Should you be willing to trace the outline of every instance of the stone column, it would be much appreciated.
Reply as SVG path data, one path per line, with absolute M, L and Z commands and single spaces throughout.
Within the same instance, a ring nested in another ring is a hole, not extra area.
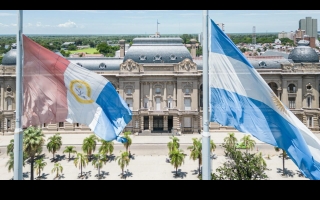
M 0 83 L 1 85 L 1 100 L 0 98 L 1 102 L 1 108 L 0 109 L 3 110 L 4 110 L 4 99 L 5 101 L 4 94 L 4 83 L 2 82 Z
M 177 108 L 177 102 L 176 104 L 177 100 L 177 96 L 176 93 L 177 89 L 176 86 L 177 88 L 177 84 L 176 81 L 173 85 L 173 102 L 172 102 L 173 104 L 173 108 Z
M 140 102 L 141 100 L 140 105 L 140 109 L 144 108 L 143 107 L 143 88 L 142 90 L 143 86 L 143 84 L 144 83 L 140 82 Z
M 166 86 L 166 81 L 164 84 L 164 97 L 163 98 L 165 106 L 163 107 L 167 107 L 167 94 L 166 89 L 167 91 Z
M 120 50 L 120 57 L 124 57 L 125 55 L 125 40 L 121 39 L 123 40 L 119 40 Z
M 143 131 L 144 129 L 144 116 L 140 116 L 140 130 Z
M 153 116 L 149 116 L 149 130 L 152 131 L 153 131 Z
M 152 107 L 153 107 L 153 102 L 152 89 L 152 82 L 150 82 L 150 94 L 149 101 L 150 103 L 149 108 Z M 154 108 L 153 109 L 154 111 Z
M 163 129 L 164 131 L 168 131 L 168 116 L 164 115 L 166 116 L 163 116 L 163 122 L 164 126 Z

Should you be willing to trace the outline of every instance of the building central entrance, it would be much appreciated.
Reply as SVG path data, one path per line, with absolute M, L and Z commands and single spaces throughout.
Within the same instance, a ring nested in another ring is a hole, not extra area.
M 163 122 L 163 116 L 154 116 L 153 119 L 153 131 L 163 131 L 163 125 L 164 127 Z

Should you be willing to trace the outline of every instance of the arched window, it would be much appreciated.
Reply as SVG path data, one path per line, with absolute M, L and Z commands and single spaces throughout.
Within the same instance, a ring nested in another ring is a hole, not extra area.
M 278 87 L 277 84 L 275 82 L 271 82 L 267 84 L 269 85 L 269 86 L 276 95 L 277 97 L 278 95 L 278 89 L 277 91 Z
M 288 87 L 288 93 L 296 93 L 296 86 L 293 84 L 289 84 Z

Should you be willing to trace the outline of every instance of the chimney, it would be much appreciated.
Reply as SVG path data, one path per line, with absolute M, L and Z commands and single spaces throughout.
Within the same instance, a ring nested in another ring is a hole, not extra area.
M 190 39 L 191 47 L 191 57 L 194 58 L 196 57 L 196 42 L 198 42 L 194 39 Z
M 120 57 L 124 57 L 125 55 L 125 40 L 121 39 L 123 40 L 119 40 L 120 48 Z

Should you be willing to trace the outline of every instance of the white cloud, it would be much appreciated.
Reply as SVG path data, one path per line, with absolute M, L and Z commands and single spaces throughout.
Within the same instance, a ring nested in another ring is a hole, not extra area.
M 0 16 L 15 16 L 17 14 L 9 13 L 0 13 Z
M 17 26 L 17 24 L 11 24 L 11 26 Z
M 76 28 L 77 27 L 76 23 L 69 20 L 69 21 L 62 24 L 59 24 L 58 27 L 69 28 Z
M 0 27 L 8 27 L 8 25 L 0 23 Z
M 36 25 L 38 27 L 42 26 L 41 22 L 37 22 Z
M 32 23 L 29 23 L 25 26 L 30 27 L 32 26 Z

